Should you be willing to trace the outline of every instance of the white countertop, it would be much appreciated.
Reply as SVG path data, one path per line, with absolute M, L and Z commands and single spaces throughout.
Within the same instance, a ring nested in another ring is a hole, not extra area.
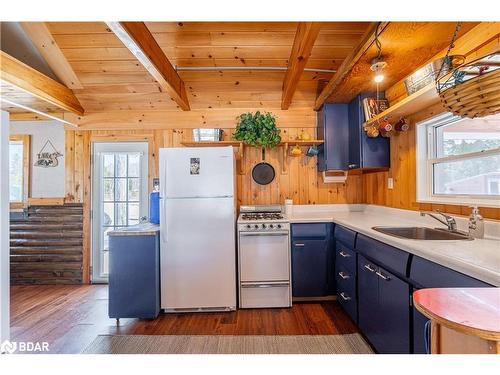
M 291 213 L 286 216 L 291 223 L 318 222 L 334 222 L 375 239 L 470 276 L 499 287 L 500 283 L 500 222 L 485 221 L 485 238 L 471 241 L 451 240 L 442 241 L 430 240 L 415 240 L 398 238 L 378 232 L 372 229 L 373 226 L 413 226 L 444 227 L 439 223 L 430 217 L 421 217 L 418 211 L 403 210 L 373 205 L 351 205 L 341 204 L 337 205 L 294 205 Z M 467 230 L 467 218 L 456 217 L 458 229 Z

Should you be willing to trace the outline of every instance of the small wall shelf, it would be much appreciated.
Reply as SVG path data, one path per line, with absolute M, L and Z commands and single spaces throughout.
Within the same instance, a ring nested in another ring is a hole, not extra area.
M 432 83 L 403 99 L 363 124 L 365 127 L 383 119 L 387 118 L 392 121 L 397 121 L 401 118 L 411 115 L 419 111 L 429 107 L 439 102 L 439 98 L 434 83 Z
M 238 174 L 244 174 L 243 168 L 244 148 L 249 146 L 245 146 L 243 142 L 235 141 L 201 141 L 197 142 L 193 141 L 187 142 L 181 142 L 181 145 L 188 147 L 225 147 L 230 146 L 239 148 L 236 154 L 237 159 L 238 163 Z M 282 173 L 287 173 L 287 161 L 289 146 L 311 146 L 315 145 L 317 146 L 322 144 L 325 142 L 322 140 L 284 140 L 277 146 L 282 148 L 283 152 L 283 156 Z

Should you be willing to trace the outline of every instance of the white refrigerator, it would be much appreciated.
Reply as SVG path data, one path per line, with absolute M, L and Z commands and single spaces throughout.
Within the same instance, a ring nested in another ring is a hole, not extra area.
M 236 309 L 236 258 L 235 235 L 235 161 L 232 147 L 194 147 L 192 148 L 170 148 L 160 149 L 160 216 L 161 308 L 168 312 L 197 311 L 224 311 Z

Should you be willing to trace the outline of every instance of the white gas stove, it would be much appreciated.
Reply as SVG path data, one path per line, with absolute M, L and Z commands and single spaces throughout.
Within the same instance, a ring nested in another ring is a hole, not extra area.
M 240 308 L 291 307 L 291 287 L 290 227 L 280 205 L 272 206 L 241 206 L 238 221 L 238 266 L 239 304 Z
M 289 226 L 286 217 L 282 211 L 282 206 L 278 205 L 264 205 L 260 206 L 240 206 L 240 214 L 238 218 L 238 230 L 245 231 L 278 231 L 282 230 L 289 231 Z

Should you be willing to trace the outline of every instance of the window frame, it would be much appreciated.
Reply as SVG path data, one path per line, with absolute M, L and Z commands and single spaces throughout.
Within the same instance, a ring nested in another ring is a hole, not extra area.
M 434 165 L 443 163 L 464 160 L 468 160 L 479 157 L 484 157 L 492 155 L 500 155 L 500 147 L 494 149 L 457 155 L 446 156 L 438 157 L 438 143 L 437 130 L 439 127 L 451 124 L 461 119 L 461 118 L 450 113 L 444 113 L 417 123 L 416 128 L 416 149 L 417 153 L 416 157 L 417 181 L 417 203 L 424 203 L 450 204 L 467 205 L 479 205 L 485 207 L 500 207 L 500 200 L 498 196 L 484 195 L 454 194 L 439 194 L 434 192 Z
M 30 188 L 31 166 L 31 136 L 28 134 L 18 134 L 14 135 L 9 135 L 9 147 L 11 142 L 21 142 L 23 146 L 23 164 L 22 187 L 22 201 L 10 201 L 10 209 L 22 209 L 28 206 L 29 197 L 31 196 Z

